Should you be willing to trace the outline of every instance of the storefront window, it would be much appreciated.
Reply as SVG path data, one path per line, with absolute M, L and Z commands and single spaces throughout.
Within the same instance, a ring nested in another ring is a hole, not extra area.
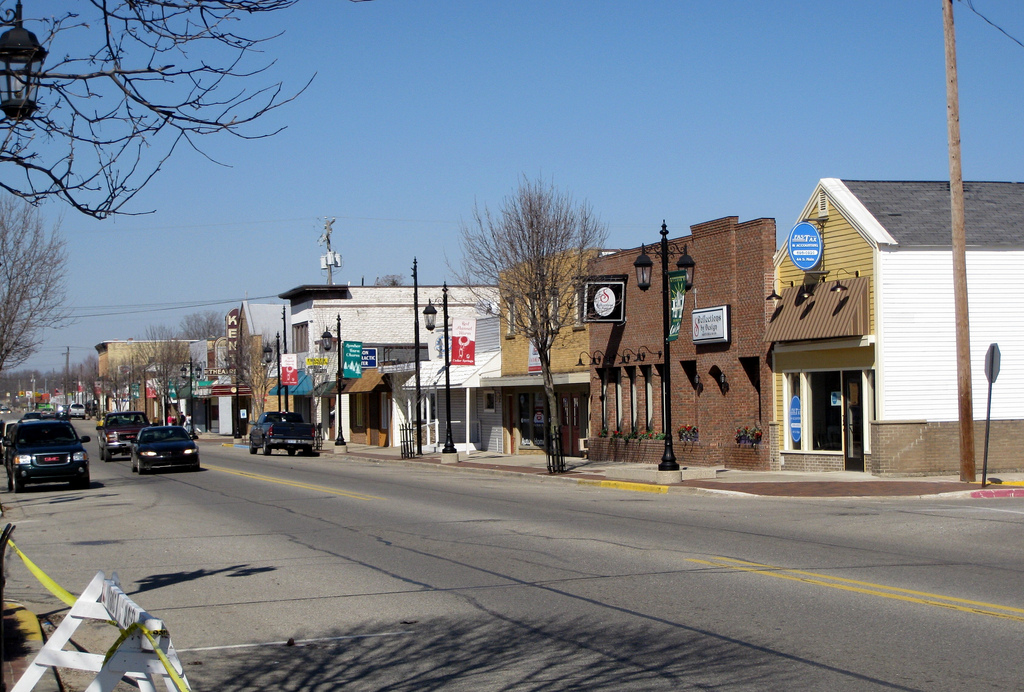
M 635 367 L 626 368 L 629 385 L 630 413 L 630 422 L 631 430 L 638 431 L 638 421 L 637 392 L 636 371 Z
M 814 372 L 809 374 L 810 401 L 810 439 L 813 451 L 842 451 L 843 432 L 842 425 L 843 402 L 840 371 Z
M 786 376 L 787 388 L 787 395 L 785 399 L 787 421 L 786 428 L 787 449 L 800 451 L 803 447 L 803 412 L 801 384 L 801 378 L 799 373 L 791 373 Z
M 652 370 L 651 366 L 641 366 L 644 383 L 645 394 L 644 399 L 644 420 L 647 429 L 653 429 L 653 393 Z
M 544 408 L 544 396 L 541 392 L 537 394 L 529 393 L 520 393 L 518 397 L 519 429 L 522 446 L 544 448 L 545 421 Z

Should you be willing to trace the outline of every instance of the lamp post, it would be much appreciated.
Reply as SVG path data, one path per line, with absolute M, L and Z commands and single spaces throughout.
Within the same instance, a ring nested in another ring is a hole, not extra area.
M 336 314 L 336 324 L 338 349 L 336 375 L 336 421 L 337 433 L 335 443 L 335 447 L 345 446 L 346 442 L 344 438 L 342 426 L 341 392 L 342 386 L 342 362 L 343 354 L 341 348 L 341 336 L 340 313 Z M 321 337 L 321 344 L 324 351 L 329 352 L 332 347 L 332 336 L 329 330 L 326 330 Z
M 13 11 L 7 9 L 2 24 L 14 27 L 0 35 L 0 61 L 3 65 L 4 80 L 0 89 L 0 110 L 10 119 L 19 121 L 31 117 L 37 108 L 36 95 L 39 87 L 42 65 L 48 53 L 39 42 L 35 34 L 23 28 L 22 17 L 22 3 L 18 0 Z
M 193 365 L 193 361 L 190 355 L 188 365 L 182 364 L 180 371 L 183 380 L 187 377 L 189 389 L 188 406 L 187 415 L 189 418 L 190 427 L 189 431 L 190 435 L 194 435 L 194 393 L 195 383 Z
M 448 291 L 446 281 L 443 286 L 443 309 L 444 329 L 443 338 L 444 342 L 445 372 L 446 418 L 446 442 L 441 454 L 458 454 L 453 442 L 451 423 L 450 369 L 450 360 L 448 336 Z M 433 332 L 436 325 L 437 310 L 430 301 L 424 311 L 425 325 L 428 331 Z
M 670 307 L 668 261 L 669 247 L 667 239 L 668 235 L 667 224 L 663 222 L 661 230 L 660 252 L 661 258 L 662 310 L 664 361 L 664 370 L 662 379 L 663 411 L 665 446 L 661 462 L 658 471 L 676 471 L 680 469 L 674 454 L 672 440 L 671 405 Z M 634 262 L 637 278 L 637 285 L 643 291 L 650 289 L 653 262 L 646 252 L 646 248 L 642 248 L 641 254 Z M 683 252 L 676 264 L 677 268 L 686 272 L 684 287 L 688 290 L 692 285 L 695 263 L 684 247 Z
M 420 341 L 418 299 L 418 285 L 417 262 L 415 256 L 412 271 L 412 275 L 414 287 L 414 341 L 415 387 L 416 425 L 415 437 L 416 441 L 416 456 L 422 456 L 422 441 L 421 437 L 422 423 L 421 386 Z

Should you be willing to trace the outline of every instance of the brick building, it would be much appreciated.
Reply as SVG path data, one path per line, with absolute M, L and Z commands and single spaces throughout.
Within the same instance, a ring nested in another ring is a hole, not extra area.
M 764 430 L 772 412 L 771 375 L 764 333 L 768 312 L 765 297 L 772 285 L 775 224 L 770 218 L 741 222 L 735 216 L 691 226 L 691 235 L 670 239 L 670 272 L 685 249 L 696 263 L 693 287 L 685 296 L 679 338 L 670 344 L 672 426 L 673 444 L 679 466 L 725 466 L 729 468 L 769 469 L 771 456 L 769 445 L 737 440 L 737 430 Z M 617 447 L 629 448 L 628 444 L 610 442 L 616 431 L 627 437 L 663 433 L 662 380 L 664 372 L 660 249 L 655 236 L 645 250 L 655 260 L 649 291 L 637 288 L 634 263 L 644 248 L 633 248 L 602 256 L 594 262 L 592 275 L 624 278 L 624 321 L 616 323 L 590 323 L 591 458 L 621 458 Z M 635 447 L 648 450 L 640 454 L 631 453 L 628 460 L 658 462 L 665 442 L 638 440 Z M 681 441 L 678 430 L 683 426 L 697 427 L 697 440 Z M 701 331 L 700 325 L 713 323 L 715 328 Z

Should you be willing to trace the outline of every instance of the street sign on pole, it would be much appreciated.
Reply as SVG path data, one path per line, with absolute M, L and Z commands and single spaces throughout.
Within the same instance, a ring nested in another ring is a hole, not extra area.
M 985 487 L 987 479 L 987 463 L 988 459 L 992 394 L 992 387 L 994 382 L 998 376 L 1000 367 L 1001 354 L 997 343 L 991 343 L 986 355 L 985 366 L 985 373 L 988 380 L 988 395 L 984 449 L 983 468 L 982 487 Z

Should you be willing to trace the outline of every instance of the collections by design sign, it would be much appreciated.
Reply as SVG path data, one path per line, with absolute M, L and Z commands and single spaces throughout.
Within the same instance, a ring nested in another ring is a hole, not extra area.
M 542 366 L 538 350 L 531 340 L 528 347 L 528 364 L 527 373 L 538 373 L 542 372 Z
M 730 326 L 729 305 L 692 310 L 692 327 L 693 343 L 697 344 L 720 343 L 729 343 L 731 333 Z
M 668 341 L 674 341 L 678 339 L 683 319 L 684 303 L 686 288 L 686 270 L 668 272 L 668 287 L 670 299 L 670 313 Z
M 343 378 L 352 379 L 362 378 L 362 353 L 363 351 L 362 342 L 348 341 L 344 341 L 342 349 L 343 360 L 342 369 L 342 374 Z
M 620 323 L 625 321 L 624 306 L 626 275 L 610 275 L 593 277 L 585 283 L 586 310 L 584 322 L 607 322 Z
M 788 254 L 794 266 L 801 270 L 808 271 L 818 266 L 822 258 L 823 248 L 823 241 L 818 231 L 811 223 L 801 222 L 792 228 L 787 241 L 787 248 Z

